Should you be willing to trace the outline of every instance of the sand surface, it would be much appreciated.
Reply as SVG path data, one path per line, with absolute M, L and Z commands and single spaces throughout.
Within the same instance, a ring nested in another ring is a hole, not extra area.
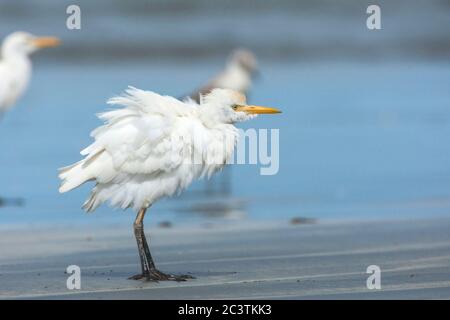
M 196 279 L 181 283 L 168 282 L 148 283 L 126 279 L 139 271 L 137 252 L 131 229 L 123 225 L 110 225 L 101 227 L 81 226 L 66 228 L 26 228 L 1 231 L 0 236 L 0 298 L 77 299 L 336 299 L 450 299 L 450 218 L 443 219 L 364 222 L 331 222 L 306 225 L 289 225 L 282 223 L 266 223 L 254 224 L 246 220 L 227 226 L 175 226 L 171 228 L 148 228 L 147 235 L 151 237 L 151 247 L 157 264 L 161 270 L 173 273 L 191 273 Z M 70 265 L 78 265 L 81 269 L 81 290 L 67 290 L 65 268 Z M 381 269 L 381 290 L 369 290 L 366 286 L 366 267 L 377 264 Z

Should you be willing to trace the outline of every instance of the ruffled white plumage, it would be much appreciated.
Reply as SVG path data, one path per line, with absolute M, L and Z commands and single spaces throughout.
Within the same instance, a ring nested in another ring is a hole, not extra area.
M 237 130 L 232 124 L 218 124 L 212 127 L 206 127 L 199 112 L 201 106 L 192 101 L 182 102 L 174 98 L 130 87 L 123 96 L 112 98 L 108 103 L 112 105 L 119 105 L 125 107 L 99 114 L 99 118 L 104 121 L 104 125 L 93 131 L 91 135 L 96 141 L 80 153 L 86 158 L 74 165 L 60 169 L 60 177 L 63 181 L 59 192 L 66 192 L 75 188 L 87 181 L 93 180 L 97 183 L 84 206 L 85 211 L 93 211 L 101 204 L 108 201 L 114 206 L 124 209 L 130 207 L 138 210 L 165 196 L 170 196 L 186 188 L 195 179 L 205 175 L 210 175 L 222 167 L 231 156 L 238 136 Z

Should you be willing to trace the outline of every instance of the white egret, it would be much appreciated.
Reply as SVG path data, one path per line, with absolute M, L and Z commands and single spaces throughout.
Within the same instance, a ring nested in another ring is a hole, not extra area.
M 0 115 L 12 107 L 19 97 L 23 94 L 27 87 L 32 71 L 32 66 L 29 55 L 39 49 L 47 47 L 53 47 L 59 45 L 59 40 L 54 37 L 38 37 L 26 32 L 14 32 L 6 37 L 3 42 L 1 47 L 0 60 Z
M 223 167 L 231 157 L 238 138 L 238 131 L 234 123 L 252 118 L 261 113 L 280 113 L 278 109 L 247 105 L 245 96 L 235 91 L 224 89 L 216 89 L 202 98 L 200 104 L 190 101 L 182 102 L 172 97 L 164 96 L 130 87 L 123 96 L 116 97 L 109 100 L 109 105 L 119 105 L 124 107 L 100 114 L 99 118 L 106 123 L 93 131 L 91 136 L 96 140 L 80 153 L 86 158 L 70 166 L 60 169 L 59 176 L 62 181 L 59 191 L 63 193 L 71 190 L 88 181 L 94 181 L 96 184 L 83 207 L 87 212 L 93 211 L 101 204 L 108 201 L 112 207 L 132 208 L 138 212 L 133 226 L 141 261 L 142 273 L 130 278 L 132 279 L 182 281 L 190 277 L 165 274 L 156 269 L 144 234 L 143 221 L 147 209 L 160 198 L 171 196 L 185 189 L 196 179 L 206 175 L 210 175 Z

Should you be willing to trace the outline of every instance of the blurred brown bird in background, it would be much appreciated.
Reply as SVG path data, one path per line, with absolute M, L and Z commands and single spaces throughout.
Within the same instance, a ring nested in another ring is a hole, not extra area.
M 242 93 L 247 96 L 252 83 L 252 81 L 258 70 L 258 64 L 255 55 L 250 51 L 246 49 L 237 49 L 232 52 L 224 69 L 207 83 L 207 84 L 191 94 L 190 97 L 199 103 L 200 96 L 209 93 L 213 88 L 231 89 Z

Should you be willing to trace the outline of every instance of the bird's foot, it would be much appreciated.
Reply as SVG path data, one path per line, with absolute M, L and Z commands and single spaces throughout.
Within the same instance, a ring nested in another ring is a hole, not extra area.
M 196 278 L 190 275 L 177 275 L 167 274 L 160 271 L 156 269 L 154 269 L 143 273 L 135 275 L 127 279 L 133 280 L 154 281 L 154 282 L 163 281 L 175 281 L 180 282 L 185 281 L 189 279 L 194 279 Z

